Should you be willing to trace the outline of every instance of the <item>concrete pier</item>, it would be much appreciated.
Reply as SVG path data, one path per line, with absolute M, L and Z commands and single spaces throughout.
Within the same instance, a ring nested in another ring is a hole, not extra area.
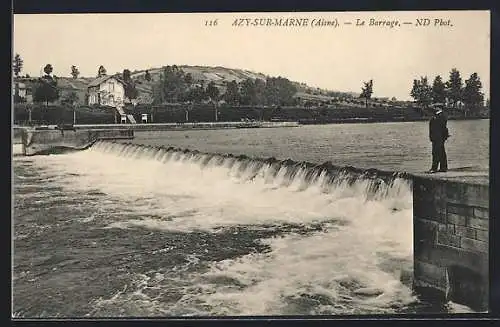
M 487 311 L 489 299 L 489 176 L 487 171 L 469 171 L 465 170 L 433 174 L 416 174 L 412 175 L 413 185 L 414 258 L 414 289 L 424 298 L 434 301 L 450 301 L 468 306 L 476 311 Z
M 22 153 L 25 155 L 31 155 L 49 153 L 59 150 L 81 150 L 89 147 L 96 141 L 102 139 L 131 139 L 135 136 L 132 130 L 109 130 L 105 129 L 85 130 L 66 130 L 48 129 L 44 130 L 28 129 L 23 129 L 22 138 Z

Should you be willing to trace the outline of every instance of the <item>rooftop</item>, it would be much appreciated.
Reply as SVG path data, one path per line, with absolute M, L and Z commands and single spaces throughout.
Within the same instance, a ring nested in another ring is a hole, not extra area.
M 87 87 L 92 87 L 97 86 L 101 84 L 107 80 L 111 78 L 113 78 L 117 80 L 121 83 L 124 84 L 124 83 L 121 79 L 114 75 L 104 75 L 106 76 L 102 76 L 95 79 L 88 84 Z

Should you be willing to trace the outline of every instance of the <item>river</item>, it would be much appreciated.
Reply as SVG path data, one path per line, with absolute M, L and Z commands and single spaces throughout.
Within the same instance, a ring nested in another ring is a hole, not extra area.
M 261 158 L 271 157 L 316 163 L 330 161 L 335 165 L 411 172 L 427 170 L 431 164 L 426 122 L 407 123 L 347 124 L 285 128 L 156 132 L 137 132 L 132 144 L 101 141 L 87 150 L 58 155 L 13 157 L 14 229 L 13 311 L 17 317 L 145 317 L 239 315 L 322 315 L 447 312 L 468 310 L 452 304 L 438 305 L 421 302 L 411 291 L 412 254 L 412 197 L 409 182 L 399 178 L 374 185 L 374 181 L 362 178 L 353 179 L 343 174 L 329 176 L 320 170 L 225 155 L 229 153 Z M 450 137 L 447 146 L 450 169 L 468 167 L 487 170 L 489 158 L 489 120 L 449 121 Z M 173 147 L 222 154 L 215 155 L 161 148 L 155 146 Z

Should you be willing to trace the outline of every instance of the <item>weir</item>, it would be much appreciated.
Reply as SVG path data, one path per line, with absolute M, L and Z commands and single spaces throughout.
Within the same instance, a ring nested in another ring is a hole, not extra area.
M 106 129 L 84 130 L 63 130 L 51 129 L 41 130 L 21 128 L 21 136 L 22 154 L 27 155 L 31 155 L 51 153 L 70 150 L 82 150 L 89 147 L 98 140 L 131 139 L 135 136 L 132 130 L 110 130 Z
M 303 190 L 314 185 L 327 194 L 332 188 L 355 187 L 369 199 L 398 198 L 411 191 L 413 195 L 413 240 L 414 244 L 413 287 L 421 297 L 433 302 L 445 302 L 450 301 L 468 306 L 477 311 L 488 311 L 489 282 L 488 268 L 489 264 L 489 179 L 487 171 L 450 171 L 446 173 L 428 174 L 383 171 L 376 169 L 363 169 L 352 167 L 341 167 L 328 162 L 317 164 L 272 158 L 253 158 L 243 155 L 237 156 L 230 154 L 213 154 L 171 147 L 160 147 L 105 141 L 93 139 L 90 150 L 110 152 L 122 156 L 134 158 L 147 158 L 161 162 L 176 161 L 195 163 L 202 167 L 224 167 L 228 169 L 235 168 L 245 180 L 252 180 L 258 176 L 268 179 L 278 180 L 280 185 L 286 186 L 293 185 L 299 190 Z M 83 137 L 87 142 L 90 138 Z

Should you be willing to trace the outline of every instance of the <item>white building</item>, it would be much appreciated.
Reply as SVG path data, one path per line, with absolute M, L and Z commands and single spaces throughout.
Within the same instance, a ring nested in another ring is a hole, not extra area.
M 13 91 L 14 95 L 17 95 L 22 98 L 26 98 L 27 94 L 27 88 L 25 83 L 15 81 L 13 87 Z
M 88 90 L 88 104 L 92 105 L 96 104 L 99 105 L 115 107 L 122 107 L 124 102 L 125 96 L 125 83 L 120 79 L 115 76 L 102 76 L 89 83 L 87 90 Z

